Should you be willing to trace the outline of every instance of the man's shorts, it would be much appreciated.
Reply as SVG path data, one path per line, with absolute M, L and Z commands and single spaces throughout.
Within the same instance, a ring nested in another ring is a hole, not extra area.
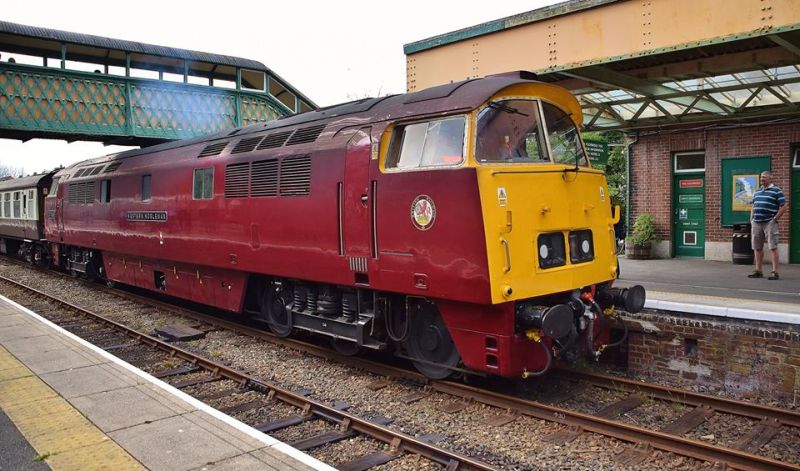
M 778 238 L 779 234 L 777 221 L 773 220 L 763 222 L 752 222 L 751 240 L 752 248 L 755 250 L 763 250 L 765 239 L 765 237 L 770 249 L 777 249 L 778 245 Z

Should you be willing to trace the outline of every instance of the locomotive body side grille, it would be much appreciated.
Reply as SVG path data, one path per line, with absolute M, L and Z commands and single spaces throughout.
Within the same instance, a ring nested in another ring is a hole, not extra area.
M 314 142 L 319 136 L 325 127 L 325 124 L 298 129 L 294 132 L 286 144 L 288 146 L 297 144 Z
M 368 271 L 367 262 L 367 257 L 349 257 L 349 266 L 351 271 L 356 272 L 366 273 Z
M 198 156 L 198 158 L 206 157 L 210 156 L 219 155 L 228 145 L 229 141 L 219 142 L 213 143 L 207 146 L 202 150 Z
M 310 193 L 311 171 L 311 160 L 310 155 L 301 155 L 297 156 L 290 156 L 281 160 L 280 167 L 280 196 L 305 196 Z
M 239 141 L 231 152 L 231 154 L 235 154 L 249 152 L 253 151 L 262 139 L 262 136 L 257 136 L 259 137 L 246 138 Z
M 257 150 L 275 148 L 283 146 L 288 138 L 292 133 L 291 131 L 284 131 L 282 132 L 274 133 L 266 136 L 261 143 L 257 146 Z
M 68 203 L 73 204 L 85 204 L 94 202 L 95 190 L 95 181 L 87 181 L 89 182 L 71 183 L 68 188 Z
M 277 196 L 278 190 L 278 161 L 275 159 L 257 161 L 252 163 L 250 178 L 250 195 L 253 197 L 260 197 Z
M 243 163 L 232 164 L 226 166 L 225 175 L 225 187 L 224 194 L 225 198 L 238 198 L 247 197 L 249 193 L 250 179 L 250 162 L 245 162 Z

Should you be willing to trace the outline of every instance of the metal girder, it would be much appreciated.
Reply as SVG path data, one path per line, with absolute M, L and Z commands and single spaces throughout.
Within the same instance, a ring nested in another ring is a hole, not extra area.
M 658 100 L 669 101 L 682 106 L 692 106 L 696 109 L 707 112 L 718 114 L 732 114 L 732 109 L 707 98 L 703 97 L 695 103 L 693 98 L 679 95 L 675 95 L 676 90 L 665 86 L 657 82 L 635 77 L 600 66 L 584 68 L 565 71 L 560 71 L 560 74 L 575 78 L 585 79 L 608 87 L 626 90 Z
M 787 50 L 791 52 L 800 58 L 800 46 L 793 43 L 783 37 L 779 35 L 775 34 L 776 35 L 769 35 L 768 37 L 771 41 Z

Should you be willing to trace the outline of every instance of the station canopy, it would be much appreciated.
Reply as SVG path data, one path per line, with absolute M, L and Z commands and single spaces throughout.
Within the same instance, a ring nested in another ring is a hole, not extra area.
M 574 0 L 446 33 L 405 45 L 409 92 L 439 84 L 516 70 L 534 71 L 541 80 L 566 87 L 581 101 L 586 130 L 631 130 L 696 126 L 702 123 L 749 122 L 800 118 L 800 5 L 794 0 L 649 0 L 641 2 L 610 0 Z

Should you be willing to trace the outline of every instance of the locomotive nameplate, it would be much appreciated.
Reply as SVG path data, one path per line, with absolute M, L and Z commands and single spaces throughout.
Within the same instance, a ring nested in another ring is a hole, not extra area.
M 166 211 L 128 211 L 126 214 L 126 221 L 162 222 L 166 222 L 168 217 Z

